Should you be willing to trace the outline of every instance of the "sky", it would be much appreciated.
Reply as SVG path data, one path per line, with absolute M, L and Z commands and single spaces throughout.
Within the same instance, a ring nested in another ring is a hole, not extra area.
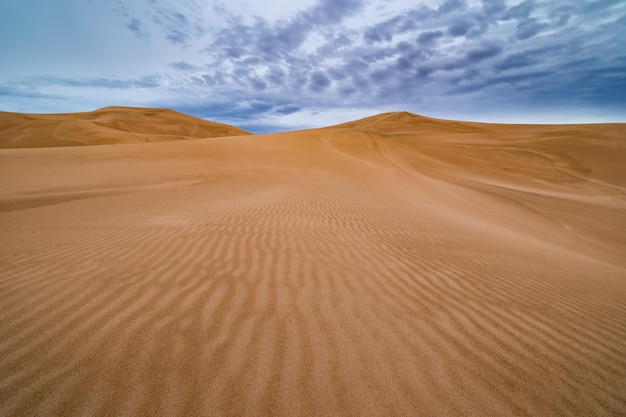
M 436 118 L 508 123 L 626 122 L 626 0 L 326 0 L 0 0 L 0 111 L 39 113 L 87 111 L 111 105 L 169 108 L 212 121 L 227 123 L 258 133 L 326 126 L 389 111 L 407 111 Z

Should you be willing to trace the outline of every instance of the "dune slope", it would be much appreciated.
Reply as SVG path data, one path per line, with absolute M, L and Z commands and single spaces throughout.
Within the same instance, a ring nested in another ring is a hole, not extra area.
M 624 125 L 512 126 L 435 121 L 402 112 L 324 129 L 268 135 L 115 146 L 0 150 L 0 415 L 249 416 L 592 416 L 619 416 L 626 411 L 626 187 Z
M 229 125 L 211 122 L 166 109 L 122 107 L 107 107 L 90 112 L 57 114 L 31 114 L 0 112 L 0 148 L 23 148 L 92 145 L 131 143 L 138 142 L 152 142 L 217 137 L 246 135 L 250 133 Z

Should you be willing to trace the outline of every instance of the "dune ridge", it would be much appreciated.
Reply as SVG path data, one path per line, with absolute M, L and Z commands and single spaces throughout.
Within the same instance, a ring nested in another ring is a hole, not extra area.
M 395 112 L 348 125 L 277 134 L 143 144 L 0 150 L 0 415 L 251 416 L 537 416 L 618 416 L 626 412 L 626 187 L 624 125 L 507 126 L 439 121 Z
M 109 106 L 92 112 L 53 114 L 32 114 L 0 112 L 0 148 L 22 148 L 72 146 L 151 142 L 245 135 L 250 133 L 229 125 L 203 120 L 168 109 Z

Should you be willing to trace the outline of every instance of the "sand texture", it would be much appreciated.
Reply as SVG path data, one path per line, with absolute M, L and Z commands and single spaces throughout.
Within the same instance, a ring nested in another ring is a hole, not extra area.
M 618 416 L 626 414 L 626 125 L 521 126 L 440 121 L 403 113 L 390 113 L 330 128 L 265 135 L 136 144 L 0 150 L 0 416 Z
M 116 144 L 142 142 L 154 142 L 245 135 L 250 133 L 229 125 L 206 121 L 167 109 L 119 107 L 112 106 L 90 112 L 62 114 L 31 114 L 0 112 L 0 148 L 24 148 Z

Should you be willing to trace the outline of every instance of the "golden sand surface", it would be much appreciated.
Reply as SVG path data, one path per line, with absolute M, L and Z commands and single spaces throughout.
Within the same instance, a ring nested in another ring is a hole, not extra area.
M 436 120 L 405 113 L 389 113 L 334 127 L 274 134 L 135 144 L 0 150 L 0 416 L 617 416 L 626 414 L 626 125 L 500 125 Z M 75 134 L 93 134 L 94 125 Z
M 110 106 L 90 112 L 57 114 L 32 114 L 0 112 L 0 148 L 22 148 L 93 145 L 184 140 L 203 138 L 246 135 L 250 133 L 229 125 L 207 121 L 167 109 Z

